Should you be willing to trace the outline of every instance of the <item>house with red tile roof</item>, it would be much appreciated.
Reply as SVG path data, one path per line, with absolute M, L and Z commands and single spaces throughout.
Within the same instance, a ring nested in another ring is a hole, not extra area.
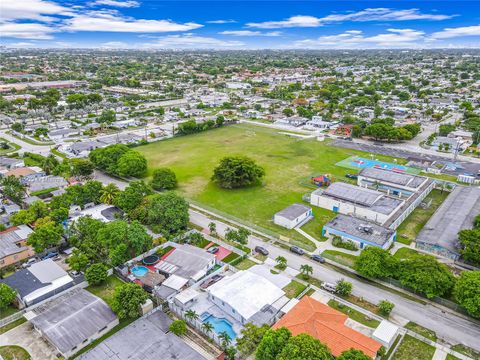
M 319 302 L 308 296 L 305 296 L 284 316 L 273 326 L 273 329 L 284 327 L 290 330 L 293 336 L 303 333 L 310 335 L 326 345 L 334 356 L 338 356 L 343 352 L 353 348 L 361 351 L 368 356 L 374 358 L 382 345 L 376 341 L 364 335 L 345 325 L 348 316 Z

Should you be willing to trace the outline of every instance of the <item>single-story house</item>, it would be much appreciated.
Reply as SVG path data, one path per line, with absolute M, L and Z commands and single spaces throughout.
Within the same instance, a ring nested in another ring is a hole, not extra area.
M 17 304 L 19 308 L 27 307 L 47 299 L 54 295 L 58 294 L 75 285 L 74 281 L 65 270 L 64 270 L 51 259 L 48 259 L 32 264 L 29 268 L 20 270 L 4 279 L 0 279 L 0 283 L 5 283 L 17 291 Z
M 106 339 L 92 349 L 85 353 L 79 356 L 78 360 L 107 360 L 146 359 L 177 360 L 206 360 L 203 356 L 194 349 L 188 345 L 180 338 L 169 331 L 169 327 L 172 321 L 163 311 L 157 310 L 150 314 L 135 321 Z
M 177 247 L 166 257 L 155 265 L 155 267 L 159 273 L 169 277 L 173 275 L 184 279 L 188 282 L 196 282 L 206 275 L 209 270 L 214 267 L 216 263 L 216 259 L 215 255 L 209 253 L 202 249 L 188 244 L 184 244 Z
M 14 264 L 35 255 L 34 249 L 26 244 L 27 239 L 29 234 L 34 232 L 31 228 L 26 225 L 20 225 L 17 227 L 12 227 L 1 232 L 0 233 L 0 268 Z
M 237 272 L 231 276 L 225 277 L 208 288 L 208 299 L 229 315 L 244 325 L 249 322 L 259 325 L 266 323 L 270 323 L 278 312 L 288 301 L 284 291 L 273 283 L 264 277 L 247 270 Z
M 120 322 L 117 317 L 104 300 L 83 289 L 78 289 L 53 300 L 50 303 L 37 307 L 24 316 L 32 323 L 34 327 L 42 336 L 45 339 L 65 358 L 69 358 L 83 348 L 110 331 L 114 327 Z
M 8 158 L 10 157 L 1 156 L 0 159 L 0 166 L 5 168 L 8 169 L 20 168 L 25 166 L 24 162 L 22 159 Z
M 106 204 L 100 204 L 90 207 L 86 208 L 82 210 L 76 206 L 72 206 L 69 212 L 70 221 L 74 221 L 81 217 L 88 216 L 94 219 L 100 220 L 104 222 L 110 222 L 118 219 L 123 213 L 120 209 L 114 206 Z
M 68 183 L 62 176 L 48 175 L 44 176 L 27 179 L 24 181 L 29 193 L 33 193 L 49 189 L 55 189 L 67 187 Z
M 300 226 L 309 220 L 313 217 L 312 209 L 305 205 L 296 203 L 284 209 L 274 215 L 274 223 L 288 229 L 292 229 L 295 227 Z
M 372 246 L 379 247 L 383 249 L 388 249 L 392 243 L 396 240 L 396 231 L 371 222 L 360 219 L 350 216 L 340 214 L 323 226 L 322 236 L 339 236 L 344 241 L 353 242 L 360 250 L 367 246 Z
M 275 329 L 285 327 L 295 336 L 302 333 L 307 334 L 317 339 L 328 347 L 333 355 L 337 357 L 343 352 L 353 348 L 362 352 L 371 358 L 375 358 L 382 345 L 378 342 L 355 330 L 345 325 L 348 316 L 306 295 L 272 327 Z

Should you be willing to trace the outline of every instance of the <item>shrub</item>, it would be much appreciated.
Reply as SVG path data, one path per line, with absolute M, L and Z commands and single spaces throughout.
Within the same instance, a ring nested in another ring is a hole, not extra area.
M 338 236 L 334 236 L 332 240 L 332 245 L 336 247 L 342 248 L 353 251 L 357 251 L 358 249 L 357 245 L 350 241 L 346 241 L 342 240 L 342 238 Z
M 156 190 L 169 190 L 174 189 L 177 185 L 177 179 L 175 173 L 171 169 L 167 168 L 156 169 L 153 173 L 153 177 L 151 183 L 151 187 Z
M 382 300 L 378 303 L 378 307 L 381 314 L 387 316 L 390 314 L 393 309 L 395 305 L 392 303 L 386 300 Z
M 107 272 L 108 270 L 107 266 L 101 263 L 97 263 L 92 265 L 87 269 L 85 273 L 85 277 L 89 285 L 98 285 L 106 281 L 108 274 Z
M 172 322 L 169 328 L 169 330 L 173 333 L 178 336 L 181 336 L 186 334 L 187 328 L 185 321 L 181 320 L 177 320 L 173 322 Z

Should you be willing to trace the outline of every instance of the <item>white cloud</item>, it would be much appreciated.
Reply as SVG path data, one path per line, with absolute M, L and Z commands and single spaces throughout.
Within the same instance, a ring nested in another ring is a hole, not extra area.
M 426 39 L 424 31 L 409 29 L 395 29 L 387 29 L 387 33 L 379 34 L 371 36 L 365 36 L 361 30 L 351 30 L 340 34 L 323 36 L 313 39 L 299 40 L 294 43 L 294 47 L 299 48 L 393 48 L 420 47 Z
M 475 26 L 471 26 L 452 28 L 446 28 L 442 31 L 436 32 L 431 35 L 432 38 L 437 39 L 442 39 L 458 37 L 469 36 L 480 36 L 480 25 L 473 25 Z
M 18 42 L 16 43 L 12 43 L 7 46 L 14 48 L 19 48 L 32 47 L 36 46 L 36 44 L 31 42 Z
M 68 16 L 73 15 L 72 11 L 65 7 L 50 1 L 40 0 L 2 0 L 0 7 L 0 21 L 4 22 L 5 21 L 25 19 L 42 21 L 47 22 L 52 21 L 57 19 L 52 15 L 63 15 Z
M 436 21 L 448 19 L 456 15 L 430 14 L 422 13 L 417 9 L 412 9 L 398 10 L 387 8 L 368 8 L 361 11 L 341 14 L 332 14 L 321 18 L 312 16 L 301 15 L 293 16 L 287 19 L 279 21 L 269 21 L 257 23 L 248 23 L 247 27 L 267 29 L 281 28 L 302 27 L 318 27 L 330 23 L 350 21 L 355 22 L 378 21 L 398 21 L 421 20 L 434 20 Z
M 47 25 L 35 23 L 24 23 L 4 22 L 0 24 L 0 33 L 3 37 L 7 37 L 29 39 L 53 39 L 51 33 L 55 32 L 55 30 Z
M 202 27 L 203 25 L 191 22 L 185 23 L 177 23 L 171 20 L 153 20 L 137 19 L 123 16 L 114 10 L 107 11 L 104 10 L 100 11 L 93 11 L 77 15 L 70 19 L 66 20 L 62 28 L 68 31 L 89 31 L 112 32 L 147 33 L 171 32 L 182 31 L 188 31 Z
M 207 23 L 214 24 L 224 24 L 230 23 L 234 23 L 238 22 L 232 19 L 227 19 L 229 20 L 215 20 L 207 21 Z
M 122 49 L 129 48 L 129 46 L 127 43 L 119 41 L 109 41 L 111 42 L 102 43 L 99 47 L 103 49 Z
M 296 15 L 298 16 L 293 16 L 285 20 L 279 21 L 270 21 L 259 23 L 246 23 L 247 27 L 259 28 L 264 29 L 284 28 L 299 27 L 316 27 L 321 26 L 320 19 L 314 16 L 310 16 Z
M 148 48 L 172 48 L 176 49 L 185 48 L 196 48 L 203 49 L 207 48 L 211 49 L 230 48 L 238 48 L 246 45 L 242 42 L 238 41 L 227 41 L 211 37 L 207 37 L 190 34 L 184 34 L 182 35 L 171 35 L 158 38 L 156 41 L 148 43 L 143 44 L 143 47 Z
M 141 4 L 137 1 L 131 0 L 122 1 L 114 0 L 97 0 L 89 4 L 92 6 L 103 5 L 115 7 L 126 8 L 139 7 L 140 5 Z
M 280 36 L 282 33 L 278 31 L 266 32 L 257 31 L 245 30 L 234 30 L 230 31 L 223 31 L 218 33 L 222 35 L 241 36 L 260 36 L 273 37 Z

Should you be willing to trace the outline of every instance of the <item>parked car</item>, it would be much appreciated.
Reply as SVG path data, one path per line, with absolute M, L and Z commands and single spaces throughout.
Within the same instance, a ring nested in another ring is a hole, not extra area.
M 255 248 L 255 252 L 259 253 L 266 256 L 269 254 L 268 250 L 261 246 L 256 246 Z
M 222 279 L 224 277 L 221 275 L 214 275 L 214 276 L 207 280 L 203 282 L 200 286 L 201 289 L 205 289 Z
M 321 286 L 324 290 L 328 291 L 333 293 L 336 292 L 336 288 L 335 284 L 332 284 L 327 282 L 323 282 Z
M 358 179 L 358 175 L 354 174 L 351 174 L 349 173 L 344 176 L 347 178 L 356 180 Z
M 293 247 L 290 247 L 290 251 L 297 254 L 302 255 L 306 254 L 305 253 L 305 251 L 299 247 L 295 246 L 291 246 Z
M 29 267 L 37 261 L 37 259 L 35 258 L 31 258 L 26 261 L 26 262 L 22 264 L 22 268 L 26 269 L 27 268 Z
M 70 275 L 73 277 L 77 277 L 81 275 L 82 273 L 80 271 L 72 270 L 71 272 L 70 270 Z
M 218 252 L 219 251 L 219 247 L 216 246 L 212 247 L 211 247 L 206 251 L 212 254 L 214 254 Z
M 59 253 L 57 252 L 49 252 L 48 254 L 43 257 L 42 256 L 42 260 L 52 259 L 55 260 L 59 257 Z
M 326 262 L 325 258 L 321 257 L 323 256 L 317 255 L 312 255 L 311 258 L 313 260 L 323 264 L 324 263 Z

